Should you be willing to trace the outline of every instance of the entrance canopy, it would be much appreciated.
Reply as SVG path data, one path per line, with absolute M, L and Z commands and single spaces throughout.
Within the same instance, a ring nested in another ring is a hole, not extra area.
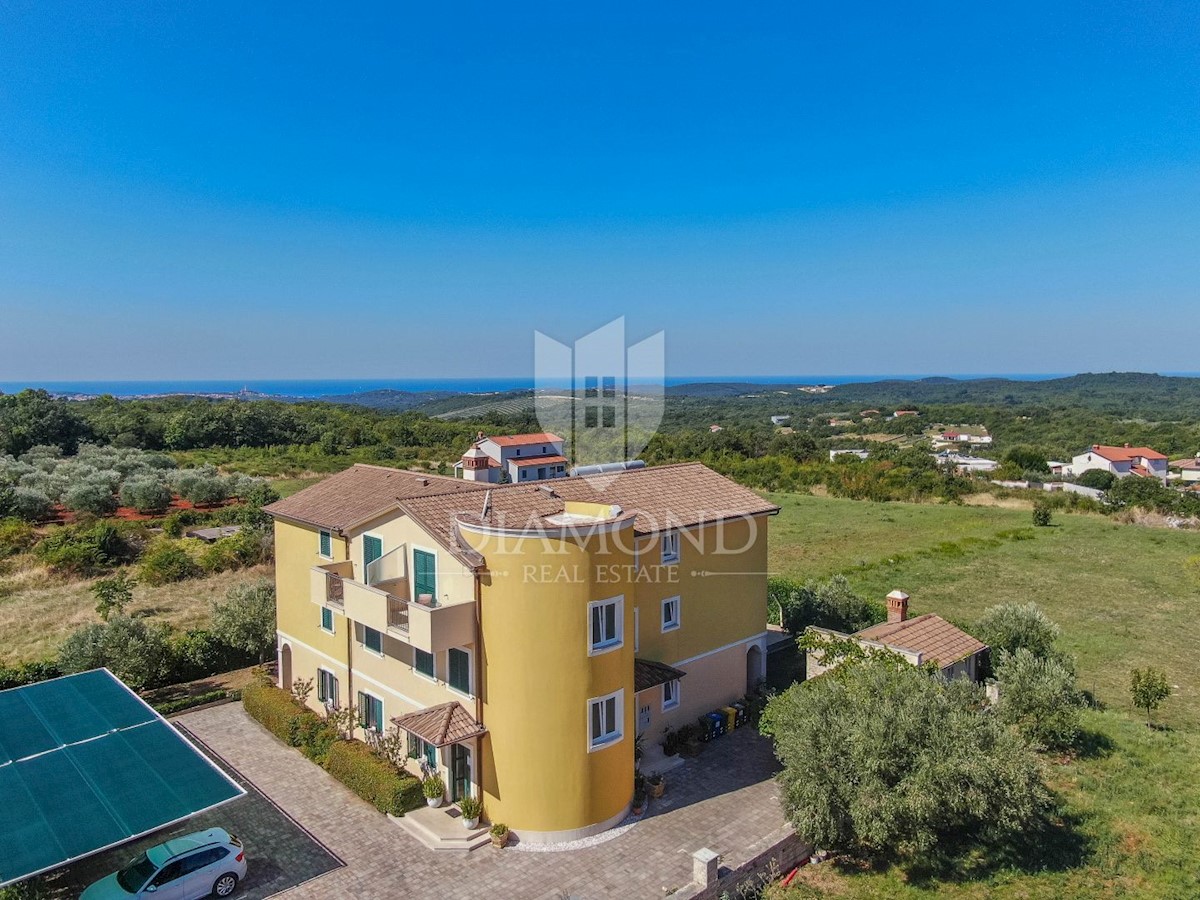
M 0 692 L 0 881 L 1 886 L 44 872 L 163 828 L 242 795 L 244 791 L 105 668 Z
M 394 725 L 422 739 L 432 746 L 439 748 L 479 737 L 486 731 L 458 702 L 453 701 L 403 715 L 392 719 Z

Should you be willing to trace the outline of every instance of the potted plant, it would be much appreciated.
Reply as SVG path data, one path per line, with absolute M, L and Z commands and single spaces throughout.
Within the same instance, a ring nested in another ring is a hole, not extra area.
M 445 786 L 443 781 L 440 776 L 434 774 L 427 777 L 422 783 L 422 789 L 428 806 L 432 808 L 437 808 L 442 804 L 445 792 Z
M 647 783 L 650 795 L 655 799 L 661 798 L 665 792 L 665 776 L 661 773 L 657 773 L 647 778 Z
M 503 848 L 507 843 L 509 836 L 509 830 L 506 824 L 500 823 L 495 823 L 491 828 L 489 832 L 492 844 L 495 848 Z
M 676 756 L 679 751 L 679 738 L 678 733 L 669 726 L 664 729 L 664 738 L 661 745 L 665 756 L 670 757 Z
M 473 830 L 478 827 L 481 810 L 481 801 L 475 797 L 465 796 L 459 803 L 459 808 L 462 815 L 464 826 L 469 830 Z
M 635 766 L 635 770 L 639 770 L 644 751 L 643 736 L 639 734 L 635 736 L 634 746 Z
M 635 776 L 633 798 L 631 811 L 633 815 L 640 816 L 645 812 L 647 797 L 644 778 L 639 774 Z

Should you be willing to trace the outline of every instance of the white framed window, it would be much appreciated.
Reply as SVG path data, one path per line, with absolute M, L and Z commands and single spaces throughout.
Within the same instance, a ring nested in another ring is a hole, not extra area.
M 339 703 L 339 697 L 338 680 L 332 671 L 322 668 L 318 668 L 317 690 L 319 702 L 336 707 Z
M 323 558 L 328 559 L 332 558 L 332 539 L 331 532 L 326 530 L 319 531 L 319 555 Z
M 673 709 L 679 705 L 680 680 L 676 679 L 664 683 L 662 686 L 662 708 L 664 711 Z
M 622 737 L 623 719 L 623 688 L 611 694 L 588 701 L 589 751 L 601 748 L 620 741 Z
M 679 533 L 675 531 L 663 533 L 661 537 L 661 561 L 664 565 L 678 562 L 680 558 L 680 546 Z
M 383 735 L 385 723 L 383 699 L 369 693 L 358 691 L 358 717 L 359 725 L 365 730 L 369 729 Z
M 331 634 L 335 633 L 334 613 L 330 607 L 321 606 L 321 629 Z
M 680 597 L 676 596 L 667 598 L 662 601 L 661 623 L 661 631 L 665 633 L 680 628 Z
M 589 628 L 589 656 L 619 648 L 623 642 L 623 595 L 609 600 L 594 601 L 588 604 Z

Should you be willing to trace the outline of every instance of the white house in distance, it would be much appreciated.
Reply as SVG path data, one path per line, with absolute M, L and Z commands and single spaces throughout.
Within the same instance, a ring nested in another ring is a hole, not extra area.
M 1170 467 L 1179 471 L 1181 481 L 1188 484 L 1193 483 L 1200 482 L 1200 452 L 1198 452 L 1195 457 L 1191 457 L 1173 461 L 1170 463 Z
M 829 451 L 829 459 L 832 463 L 838 456 L 847 455 L 851 455 L 861 460 L 866 460 L 869 456 L 869 451 L 861 448 L 853 448 L 851 449 L 834 449 Z
M 791 415 L 772 415 L 771 420 L 772 424 L 776 426 L 785 426 L 789 424 L 791 419 Z
M 1071 463 L 1062 466 L 1062 476 L 1076 477 L 1089 470 L 1108 471 L 1118 477 L 1130 476 L 1153 477 L 1165 482 L 1168 475 L 1168 457 L 1148 447 L 1134 447 L 1126 444 L 1122 447 L 1094 445 L 1084 452 L 1074 457 Z
M 455 476 L 467 480 L 500 483 L 505 475 L 510 483 L 531 482 L 567 476 L 567 461 L 563 454 L 563 439 L 551 433 L 484 437 L 481 433 L 455 466 Z

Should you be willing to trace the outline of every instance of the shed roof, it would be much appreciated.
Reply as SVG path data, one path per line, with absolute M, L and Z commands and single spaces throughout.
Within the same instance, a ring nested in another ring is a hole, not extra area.
M 878 642 L 887 646 L 921 653 L 924 661 L 931 661 L 944 668 L 988 647 L 983 643 L 935 614 L 925 614 L 899 622 L 878 624 L 857 632 L 855 637 Z
M 687 673 L 681 670 L 661 662 L 643 659 L 634 659 L 634 670 L 635 693 L 641 692 L 684 677 Z

